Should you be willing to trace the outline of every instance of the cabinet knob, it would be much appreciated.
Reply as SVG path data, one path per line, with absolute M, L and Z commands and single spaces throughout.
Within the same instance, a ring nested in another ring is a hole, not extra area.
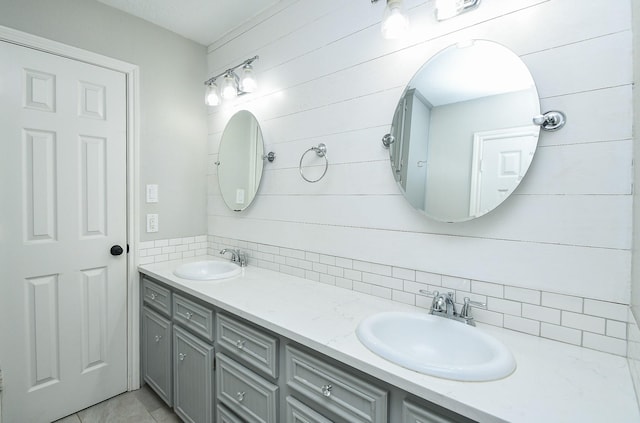
M 188 320 L 192 320 L 191 319 L 193 315 L 194 314 L 190 312 L 186 312 L 185 315 Z
M 240 402 L 242 402 L 243 401 L 245 396 L 245 392 L 238 392 L 236 396 L 237 396 L 237 400 Z
M 152 292 L 150 296 L 151 300 L 155 300 L 157 296 L 156 293 Z
M 179 353 L 178 356 L 179 360 L 182 361 L 185 359 L 186 355 L 187 354 L 181 353 Z
M 326 384 L 328 385 L 324 385 L 321 387 L 321 391 L 324 397 L 330 397 L 332 388 L 333 388 L 331 384 Z
M 243 340 L 237 340 L 236 343 L 236 347 L 239 349 L 243 349 L 245 344 L 245 341 Z
M 162 336 L 160 335 L 156 335 L 155 338 L 154 337 L 156 343 L 158 343 L 162 338 Z

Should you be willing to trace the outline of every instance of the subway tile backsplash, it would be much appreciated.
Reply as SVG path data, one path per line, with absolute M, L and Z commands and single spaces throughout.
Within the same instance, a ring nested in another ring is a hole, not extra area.
M 479 322 L 621 356 L 636 355 L 640 358 L 640 341 L 630 343 L 627 353 L 628 306 L 621 304 L 477 280 L 473 280 L 374 263 L 263 244 L 213 236 L 199 236 L 142 242 L 139 246 L 139 265 L 187 258 L 209 254 L 215 256 L 224 248 L 239 248 L 246 252 L 251 265 L 315 281 L 428 309 L 431 304 L 431 298 L 421 293 L 421 290 L 455 292 L 456 301 L 460 307 L 464 297 L 486 304 L 487 309 L 473 308 L 474 318 Z
M 487 304 L 487 309 L 473 308 L 473 315 L 477 321 L 529 334 L 622 356 L 627 356 L 627 305 L 518 287 L 484 281 L 473 280 L 374 263 L 263 244 L 213 236 L 208 236 L 208 253 L 215 256 L 223 248 L 239 248 L 246 252 L 251 265 L 292 275 L 428 309 L 431 304 L 431 298 L 420 293 L 420 290 L 455 291 L 456 301 L 460 305 L 465 297 Z

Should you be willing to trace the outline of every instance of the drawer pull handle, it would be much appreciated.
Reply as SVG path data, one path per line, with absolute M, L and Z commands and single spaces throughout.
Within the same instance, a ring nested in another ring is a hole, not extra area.
M 187 312 L 185 313 L 187 320 L 191 320 L 192 316 L 193 318 L 193 313 L 189 312 Z
M 236 347 L 239 349 L 243 349 L 245 344 L 245 341 L 243 340 L 237 340 L 236 343 Z
M 156 298 L 157 296 L 155 292 L 152 292 L 150 296 L 151 300 L 156 300 Z
M 333 388 L 331 384 L 327 384 L 322 386 L 321 389 L 323 396 L 328 397 L 330 397 L 332 388 Z
M 162 338 L 162 336 L 160 335 L 156 335 L 155 338 L 154 337 L 156 343 L 158 343 Z
M 240 402 L 242 402 L 243 401 L 245 396 L 245 392 L 238 392 L 236 396 L 237 396 L 237 400 Z
M 183 361 L 185 359 L 186 355 L 187 354 L 181 353 L 179 353 L 178 356 L 180 361 Z

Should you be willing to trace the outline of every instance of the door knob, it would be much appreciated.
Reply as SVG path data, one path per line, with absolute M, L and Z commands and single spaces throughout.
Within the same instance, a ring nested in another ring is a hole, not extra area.
M 115 245 L 111 247 L 110 251 L 111 255 L 115 256 L 119 256 L 120 255 L 124 252 L 123 248 L 119 245 Z

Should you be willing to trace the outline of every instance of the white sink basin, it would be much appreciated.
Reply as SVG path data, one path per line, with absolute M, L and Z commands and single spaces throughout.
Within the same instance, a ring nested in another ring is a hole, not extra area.
M 233 263 L 213 260 L 206 260 L 197 262 L 187 263 L 179 266 L 173 271 L 174 275 L 185 279 L 196 280 L 214 280 L 228 278 L 241 274 L 241 267 Z
M 498 340 L 476 328 L 463 323 L 425 313 L 393 312 L 386 312 L 373 315 L 363 320 L 357 328 L 357 337 L 371 351 L 388 360 L 409 369 L 422 373 L 443 378 L 464 381 L 486 381 L 498 379 L 508 376 L 515 370 L 516 364 L 511 352 Z

